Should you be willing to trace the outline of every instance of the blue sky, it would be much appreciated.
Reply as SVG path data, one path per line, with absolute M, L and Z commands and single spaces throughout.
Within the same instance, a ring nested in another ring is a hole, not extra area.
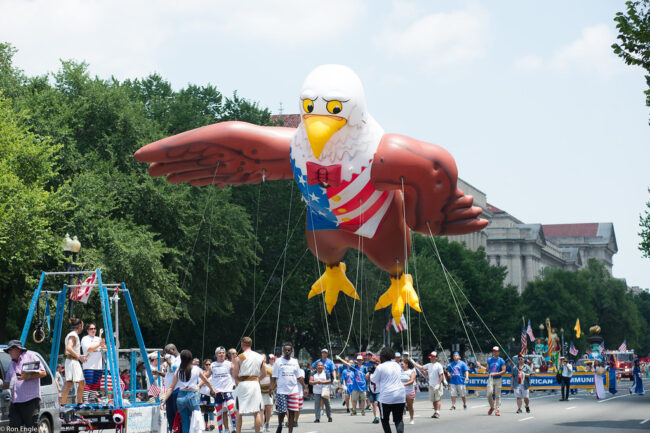
M 364 83 L 368 109 L 386 131 L 400 133 L 443 146 L 455 156 L 461 177 L 487 194 L 489 202 L 528 223 L 614 222 L 619 251 L 614 257 L 614 276 L 627 279 L 628 284 L 650 287 L 650 259 L 643 259 L 638 249 L 639 217 L 649 199 L 650 131 L 643 93 L 645 83 L 642 69 L 625 65 L 609 48 L 617 34 L 613 20 L 616 12 L 624 9 L 624 1 L 525 2 L 509 1 L 457 1 L 441 2 L 346 0 L 315 2 L 294 0 L 233 2 L 169 1 L 149 2 L 60 0 L 0 0 L 0 40 L 11 42 L 20 50 L 14 61 L 30 75 L 57 70 L 59 59 L 86 60 L 92 73 L 102 77 L 135 78 L 157 71 L 178 89 L 188 83 L 213 83 L 227 96 L 235 90 L 277 113 L 281 102 L 285 113 L 297 112 L 298 92 L 306 74 L 320 63 L 342 63 L 354 69 Z

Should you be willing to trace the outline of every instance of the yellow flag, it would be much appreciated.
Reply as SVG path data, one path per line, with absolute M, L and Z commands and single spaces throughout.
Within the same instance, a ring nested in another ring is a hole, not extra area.
M 578 318 L 575 326 L 574 329 L 576 333 L 576 337 L 579 338 L 580 338 L 581 334 L 581 330 L 580 325 L 579 318 Z

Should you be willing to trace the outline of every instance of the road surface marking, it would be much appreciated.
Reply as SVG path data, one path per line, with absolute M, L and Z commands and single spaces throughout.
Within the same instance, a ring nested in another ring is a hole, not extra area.
M 601 400 L 598 401 L 598 403 L 602 403 L 610 400 L 623 397 L 627 397 L 632 394 L 625 394 L 617 396 L 616 396 Z
M 573 406 L 565 408 L 567 410 L 575 409 L 576 407 L 577 406 Z
M 642 424 L 643 424 L 647 422 L 649 420 L 647 419 L 644 420 L 639 423 Z
M 531 417 L 527 417 L 519 420 L 520 421 L 524 421 L 529 420 L 534 418 L 532 415 Z
M 486 404 L 484 405 L 472 406 L 469 408 L 479 408 L 488 407 L 488 405 Z

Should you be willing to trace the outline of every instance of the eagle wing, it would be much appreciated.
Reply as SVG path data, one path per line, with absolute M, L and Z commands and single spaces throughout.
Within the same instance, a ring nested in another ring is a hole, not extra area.
M 479 218 L 482 211 L 480 207 L 472 206 L 473 196 L 465 195 L 457 186 L 457 168 L 454 160 L 450 153 L 438 146 L 396 134 L 385 134 L 382 138 L 372 163 L 371 178 L 374 187 L 379 190 L 404 190 L 404 196 L 406 223 L 412 229 L 423 234 L 454 235 L 470 233 L 481 230 L 488 224 L 487 220 Z
M 210 125 L 181 133 L 149 144 L 139 149 L 134 156 L 137 161 L 150 163 L 149 174 L 155 177 L 165 175 L 170 183 L 188 182 L 196 187 L 214 183 L 220 186 L 260 183 L 263 179 L 270 180 L 289 179 L 293 177 L 290 162 L 290 142 L 295 132 L 294 128 L 260 126 L 242 122 L 232 121 Z

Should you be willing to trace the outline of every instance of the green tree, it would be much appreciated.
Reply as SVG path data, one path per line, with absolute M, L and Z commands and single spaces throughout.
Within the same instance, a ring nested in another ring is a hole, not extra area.
M 649 89 L 645 89 L 646 99 L 646 105 L 650 107 L 650 0 L 626 1 L 626 12 L 618 12 L 614 20 L 619 31 L 617 38 L 619 42 L 612 45 L 614 52 L 625 61 L 626 64 L 640 66 L 646 70 L 649 74 L 644 76 Z
M 641 230 L 638 235 L 641 237 L 641 241 L 639 245 L 639 250 L 643 252 L 643 257 L 650 258 L 650 200 L 646 204 L 646 209 L 643 215 L 640 216 L 640 224 Z M 650 192 L 650 188 L 648 191 Z
M 50 182 L 56 175 L 56 160 L 60 147 L 40 138 L 29 132 L 21 120 L 20 116 L 13 112 L 9 100 L 0 94 L 0 286 L 4 301 L 0 305 L 0 341 L 6 341 L 9 306 L 22 309 L 26 307 L 28 296 L 27 289 L 36 282 L 31 276 L 35 267 L 40 267 L 56 262 L 58 249 L 55 228 L 63 218 L 63 213 L 69 208 L 64 189 L 55 189 L 50 187 Z M 19 328 L 16 323 L 10 322 L 9 336 L 15 336 Z
M 565 331 L 565 340 L 569 341 L 575 337 L 573 328 L 578 317 L 585 332 L 592 325 L 600 325 L 607 348 L 615 348 L 625 339 L 629 347 L 638 348 L 643 341 L 642 334 L 646 326 L 645 320 L 641 315 L 632 294 L 628 292 L 624 281 L 613 278 L 601 263 L 591 258 L 586 268 L 578 271 L 568 271 L 550 268 L 545 269 L 541 278 L 529 283 L 522 295 L 524 313 L 535 323 L 544 323 L 546 317 L 550 318 L 552 326 L 559 331 L 562 327 Z M 575 340 L 575 346 L 582 350 L 587 348 L 586 335 L 579 340 Z

